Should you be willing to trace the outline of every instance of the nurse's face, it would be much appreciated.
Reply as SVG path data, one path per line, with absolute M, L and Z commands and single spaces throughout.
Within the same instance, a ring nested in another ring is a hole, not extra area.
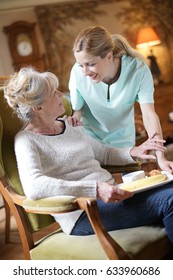
M 105 79 L 109 74 L 110 68 L 109 70 L 110 62 L 113 58 L 112 57 L 112 53 L 108 53 L 105 58 L 101 58 L 100 56 L 92 56 L 85 51 L 79 51 L 81 52 L 76 52 L 74 53 L 75 57 L 77 63 L 81 69 L 84 75 L 89 77 L 93 82 L 97 83 Z

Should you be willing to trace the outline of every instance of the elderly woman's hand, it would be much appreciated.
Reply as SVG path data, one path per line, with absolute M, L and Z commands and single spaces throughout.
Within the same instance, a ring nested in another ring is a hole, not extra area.
M 106 203 L 113 202 L 119 202 L 124 200 L 125 199 L 129 198 L 133 196 L 133 193 L 128 191 L 122 190 L 114 185 L 112 185 L 106 182 L 98 182 L 97 185 L 97 197 L 102 200 Z

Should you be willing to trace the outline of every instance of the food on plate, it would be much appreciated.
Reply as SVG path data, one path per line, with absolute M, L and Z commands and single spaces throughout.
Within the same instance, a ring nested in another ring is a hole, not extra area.
M 148 172 L 148 176 L 153 176 L 161 174 L 161 171 L 156 169 L 153 169 L 155 170 L 150 170 L 152 171 Z
M 133 191 L 144 188 L 149 187 L 154 185 L 165 181 L 166 179 L 167 181 L 167 175 L 165 174 L 159 174 L 157 175 L 156 175 L 148 177 L 127 183 L 124 183 L 120 186 L 119 187 L 124 190 L 130 191 L 134 192 Z
M 123 182 L 126 183 L 134 181 L 140 179 L 145 178 L 146 174 L 145 176 L 145 171 L 143 170 L 137 170 L 139 171 L 135 171 L 124 175 L 122 177 Z

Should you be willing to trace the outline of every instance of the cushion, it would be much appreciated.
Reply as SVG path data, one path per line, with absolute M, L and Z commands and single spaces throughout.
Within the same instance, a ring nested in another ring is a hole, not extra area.
M 31 257 L 32 259 L 37 260 L 49 259 L 56 260 L 65 260 L 69 259 L 76 260 L 106 260 L 108 259 L 98 240 L 95 235 L 85 236 L 74 236 L 68 235 L 64 233 L 59 229 L 56 233 L 52 234 L 46 238 L 43 242 L 38 243 L 36 247 L 30 251 Z M 132 258 L 140 260 L 145 259 L 159 259 L 172 250 L 172 247 L 165 234 L 165 230 L 157 225 L 156 227 L 152 226 L 148 227 L 142 226 L 142 227 L 126 229 L 118 230 L 110 232 L 111 236 L 116 239 L 119 244 Z

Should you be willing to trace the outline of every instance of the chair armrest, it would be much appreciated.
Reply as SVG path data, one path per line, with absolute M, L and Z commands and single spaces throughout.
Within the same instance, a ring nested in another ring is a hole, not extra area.
M 4 198 L 7 199 L 8 204 L 13 207 L 13 203 L 20 206 L 24 208 L 26 212 L 36 213 L 43 214 L 50 214 L 61 213 L 75 210 L 80 209 L 85 211 L 91 224 L 96 235 L 102 247 L 109 259 L 130 259 L 128 255 L 110 235 L 105 229 L 102 223 L 99 213 L 96 199 L 91 197 L 86 197 L 76 198 L 73 196 L 58 196 L 45 198 L 37 200 L 28 199 L 26 196 L 17 194 L 15 190 L 10 186 L 8 184 L 5 178 L 1 178 L 0 183 L 0 189 Z
M 38 213 L 43 214 L 50 214 L 61 213 L 70 211 L 74 211 L 78 209 L 84 210 L 86 213 L 95 233 L 103 249 L 107 255 L 109 259 L 130 259 L 126 253 L 119 245 L 110 235 L 105 229 L 102 223 L 99 213 L 97 205 L 96 199 L 91 197 L 84 197 L 76 198 L 73 196 L 56 196 L 54 197 L 49 197 L 41 199 L 35 200 L 29 199 L 27 198 L 23 200 L 22 205 L 26 212 Z
M 102 169 L 103 168 L 110 172 L 111 174 L 116 173 L 123 173 L 136 171 L 141 170 L 141 162 L 137 162 L 135 163 L 129 164 L 122 166 L 124 165 L 102 165 Z
M 51 214 L 62 213 L 77 210 L 78 208 L 78 206 L 76 202 L 76 198 L 73 196 L 55 196 L 51 197 L 48 197 L 36 200 L 29 199 L 27 198 L 23 200 L 22 205 L 26 212 L 29 212 L 43 214 Z
M 131 258 L 127 255 L 127 254 L 111 236 L 105 229 L 102 223 L 101 218 L 99 213 L 96 199 L 91 197 L 81 197 L 76 199 L 77 202 L 79 206 L 79 208 L 85 211 L 91 224 L 94 231 L 102 247 L 109 258 L 115 260 L 122 259 L 127 260 Z
M 15 189 L 10 186 L 7 181 L 5 177 L 0 179 L 1 183 L 2 183 L 2 194 L 7 200 L 9 195 L 14 203 L 24 208 L 26 212 L 28 212 L 40 214 L 51 214 L 60 213 L 77 210 L 78 208 L 79 210 L 78 205 L 74 196 L 60 196 L 48 197 L 36 200 L 28 199 L 25 195 L 21 195 L 16 192 Z
M 15 189 L 10 186 L 6 177 L 2 177 L 1 179 L 0 177 L 0 189 L 4 198 L 6 199 L 9 204 L 11 204 L 10 201 L 12 200 L 14 204 L 21 206 L 22 206 L 22 203 L 25 198 L 26 200 L 26 196 L 18 194 L 15 190 Z

